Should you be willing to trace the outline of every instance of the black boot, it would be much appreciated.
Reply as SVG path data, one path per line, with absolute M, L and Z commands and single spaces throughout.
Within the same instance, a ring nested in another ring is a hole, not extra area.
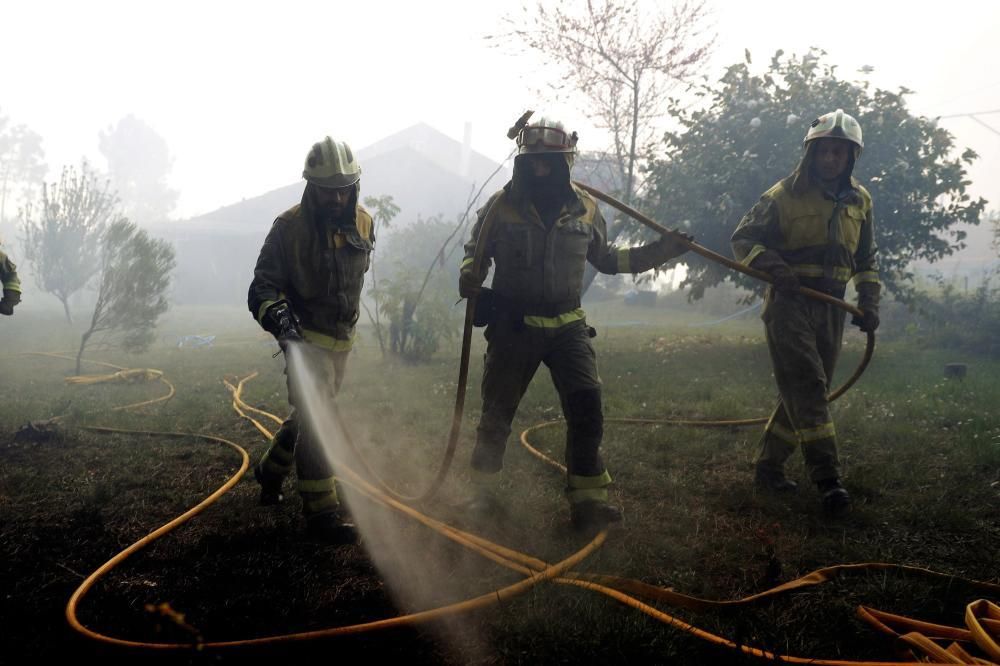
M 306 522 L 306 535 L 309 539 L 333 545 L 345 545 L 358 543 L 358 533 L 355 525 L 345 519 L 339 510 L 332 512 L 327 512 L 307 517 Z
M 281 485 L 280 481 L 276 484 L 265 480 L 263 473 L 258 464 L 254 468 L 254 477 L 261 487 L 259 502 L 260 505 L 265 506 L 275 505 L 280 503 L 284 500 L 284 496 L 281 490 Z
M 821 481 L 817 484 L 822 497 L 822 503 L 824 510 L 833 516 L 841 516 L 850 510 L 851 506 L 851 499 L 848 492 L 841 483 L 839 478 L 834 478 Z
M 574 529 L 580 532 L 588 532 L 602 529 L 613 523 L 618 523 L 624 519 L 620 509 L 606 502 L 597 500 L 587 500 L 571 504 L 571 522 Z
M 798 489 L 797 483 L 785 477 L 784 470 L 775 470 L 771 468 L 764 467 L 758 464 L 755 469 L 755 484 L 760 488 L 779 493 L 792 492 Z

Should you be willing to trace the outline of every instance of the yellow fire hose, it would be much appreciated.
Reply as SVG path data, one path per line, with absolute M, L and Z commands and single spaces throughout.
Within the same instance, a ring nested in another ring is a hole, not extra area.
M 892 564 L 847 565 L 827 568 L 742 600 L 721 602 L 698 599 L 633 580 L 610 576 L 573 573 L 571 569 L 605 542 L 607 532 L 601 532 L 587 546 L 554 566 L 429 518 L 385 494 L 342 465 L 340 479 L 374 501 L 401 512 L 487 558 L 526 576 L 525 580 L 493 592 L 446 606 L 399 617 L 342 627 L 231 641 L 204 641 L 199 638 L 188 643 L 150 643 L 105 635 L 84 626 L 77 617 L 77 607 L 93 586 L 124 560 L 197 515 L 233 487 L 247 470 L 250 458 L 242 447 L 223 438 L 197 433 L 136 431 L 99 427 L 86 427 L 93 432 L 173 437 L 194 437 L 230 446 L 241 455 L 240 469 L 219 488 L 191 509 L 139 540 L 94 571 L 71 596 L 66 608 L 67 621 L 73 629 L 92 640 L 123 647 L 163 650 L 207 649 L 270 644 L 360 633 L 404 625 L 415 625 L 453 614 L 497 604 L 548 580 L 600 592 L 663 622 L 705 640 L 755 656 L 792 663 L 810 663 L 837 666 L 896 666 L 929 662 L 875 662 L 816 659 L 779 655 L 733 642 L 689 624 L 640 601 L 637 596 L 696 610 L 715 606 L 748 604 L 763 598 L 823 582 L 842 572 L 876 569 L 894 569 L 952 578 L 943 574 Z M 969 605 L 966 615 L 967 629 L 940 627 L 861 606 L 858 613 L 881 631 L 893 634 L 908 630 L 903 639 L 912 647 L 936 659 L 946 654 L 947 660 L 938 663 L 992 663 L 981 660 L 976 661 L 956 643 L 945 649 L 933 642 L 932 637 L 973 642 L 994 659 L 1000 627 L 1000 607 L 982 599 Z M 252 423 L 268 439 L 271 432 L 248 413 L 255 413 L 279 423 L 282 419 L 245 403 L 241 396 L 244 384 L 255 375 L 251 375 L 234 384 L 225 382 L 233 394 L 233 408 Z M 1000 594 L 1000 586 L 968 581 L 972 585 Z M 160 604 L 176 617 L 180 624 L 184 615 L 171 611 L 168 604 Z M 930 639 L 917 631 L 929 633 Z
M 926 569 L 886 563 L 864 563 L 828 567 L 814 571 L 800 578 L 739 600 L 721 601 L 700 599 L 631 579 L 597 574 L 579 574 L 566 570 L 565 574 L 553 577 L 554 582 L 578 587 L 601 593 L 662 622 L 717 645 L 739 650 L 747 655 L 790 663 L 805 663 L 832 666 L 897 666 L 929 662 L 879 662 L 844 660 L 829 660 L 783 655 L 736 643 L 678 619 L 640 601 L 639 597 L 693 610 L 744 606 L 781 594 L 827 582 L 841 574 L 881 570 L 899 571 L 952 580 L 956 577 Z M 379 502 L 398 510 L 495 562 L 530 577 L 542 576 L 552 568 L 547 563 L 436 521 L 391 498 L 357 476 L 354 471 L 338 465 L 338 469 L 344 469 L 344 481 Z M 1000 608 L 986 600 L 978 600 L 967 606 L 966 619 L 969 630 L 947 628 L 931 633 L 932 637 L 975 643 L 992 659 L 1000 632 Z M 908 629 L 909 643 L 934 658 L 940 652 L 947 652 L 952 660 L 940 663 L 993 663 L 981 661 L 954 661 L 955 655 L 968 654 L 955 643 L 946 650 L 917 632 L 932 625 L 900 616 L 893 616 L 896 628 Z M 244 410 L 253 411 L 280 424 L 281 419 L 265 411 L 250 407 L 242 399 L 242 389 L 252 374 L 235 385 L 226 382 L 233 395 L 233 409 L 250 419 L 268 440 L 272 434 L 257 421 L 246 415 Z M 1000 595 L 1000 584 L 965 580 L 969 585 Z M 875 614 L 885 617 L 884 613 L 862 606 L 857 612 L 866 621 Z M 450 613 L 465 610 L 462 603 L 446 607 Z M 893 632 L 884 623 L 876 626 L 882 631 Z M 351 439 L 342 426 L 343 420 L 337 419 L 347 440 Z M 379 623 L 371 623 L 372 628 L 377 628 Z M 483 596 L 469 601 L 475 603 Z M 599 536 L 603 542 L 604 531 Z
M 101 375 L 92 375 L 72 376 L 65 379 L 66 384 L 81 385 L 89 385 L 99 383 L 119 382 L 134 383 L 141 382 L 158 381 L 167 386 L 168 391 L 165 395 L 152 399 L 114 407 L 109 411 L 121 411 L 151 405 L 168 400 L 175 395 L 175 388 L 165 377 L 163 371 L 155 369 L 131 369 L 105 362 L 84 359 L 84 362 L 115 369 L 117 372 Z M 27 352 L 23 354 L 76 361 L 75 357 L 55 352 Z M 53 421 L 63 419 L 66 415 L 53 417 Z
M 405 498 L 390 490 L 380 490 L 346 466 L 338 465 L 339 478 L 375 502 L 399 511 L 493 561 L 526 575 L 525 581 L 462 602 L 401 617 L 336 628 L 234 641 L 179 643 L 147 643 L 105 636 L 82 626 L 76 617 L 76 607 L 94 583 L 125 559 L 194 516 L 231 488 L 247 470 L 248 458 L 244 449 L 222 438 L 192 433 L 169 433 L 131 432 L 175 437 L 192 436 L 231 445 L 240 451 L 243 461 L 240 470 L 219 489 L 189 511 L 144 537 L 94 572 L 72 596 L 65 612 L 72 628 L 95 640 L 125 646 L 160 649 L 216 648 L 265 644 L 357 633 L 407 624 L 415 624 L 497 603 L 510 598 L 547 579 L 599 592 L 661 621 L 700 638 L 754 656 L 791 663 L 825 664 L 831 666 L 897 666 L 921 663 L 995 663 L 973 657 L 956 643 L 942 649 L 933 639 L 945 639 L 976 644 L 990 659 L 1000 660 L 1000 607 L 986 600 L 975 601 L 966 608 L 966 629 L 933 625 L 862 606 L 857 609 L 860 617 L 885 633 L 899 637 L 912 648 L 915 662 L 879 662 L 815 659 L 776 654 L 730 641 L 673 617 L 640 601 L 637 596 L 694 610 L 722 606 L 739 606 L 795 589 L 819 584 L 843 572 L 891 569 L 949 578 L 946 574 L 901 565 L 874 563 L 829 567 L 755 595 L 735 601 L 701 600 L 637 581 L 612 576 L 575 574 L 571 568 L 605 542 L 607 532 L 602 532 L 584 548 L 554 566 L 434 520 L 401 503 L 399 499 L 425 500 L 436 492 L 447 473 L 456 447 L 464 405 L 475 298 L 467 301 L 459 389 L 445 459 L 430 489 L 418 497 Z M 225 382 L 233 394 L 233 408 L 270 439 L 271 433 L 251 412 L 281 423 L 279 417 L 246 404 L 241 397 L 243 386 L 253 375 L 235 385 Z M 612 419 L 623 422 L 737 426 L 763 423 L 767 419 L 745 419 L 724 421 L 633 419 Z M 577 183 L 582 188 L 661 233 L 672 233 L 636 211 L 590 187 Z M 691 250 L 762 280 L 768 277 L 690 242 Z M 834 400 L 854 383 L 870 360 L 874 346 L 874 335 L 869 332 L 866 352 L 855 374 L 829 397 Z M 858 309 L 824 294 L 803 288 L 802 292 L 858 315 Z M 527 429 L 520 439 L 535 454 L 553 464 L 561 466 L 528 445 L 527 434 L 534 430 L 555 425 L 549 422 Z M 995 594 L 1000 593 L 1000 585 L 966 580 L 971 585 Z M 473 268 L 477 271 L 482 259 L 482 247 L 477 247 Z M 491 207 L 480 234 L 486 233 L 493 217 Z M 128 432 L 102 428 L 90 428 L 98 432 Z M 167 397 L 118 409 L 162 400 Z
M 555 578 L 570 570 L 602 545 L 608 536 L 606 531 L 600 532 L 584 547 L 560 562 L 530 570 L 510 558 L 515 552 L 432 519 L 399 502 L 369 483 L 345 466 L 340 466 L 340 481 L 349 484 L 370 499 L 420 521 L 443 535 L 492 560 L 525 573 L 526 578 L 518 583 L 463 601 L 437 608 L 388 619 L 334 628 L 230 641 L 204 641 L 199 638 L 187 643 L 154 643 L 110 636 L 88 628 L 78 618 L 78 606 L 97 582 L 129 557 L 198 515 L 232 488 L 242 477 L 249 465 L 249 457 L 245 449 L 225 438 L 198 433 L 146 431 L 90 426 L 82 427 L 93 432 L 184 438 L 191 437 L 228 445 L 241 455 L 241 467 L 224 484 L 195 506 L 137 541 L 113 557 L 87 577 L 72 595 L 65 609 L 65 615 L 70 626 L 83 636 L 102 643 L 124 647 L 160 650 L 181 650 L 254 646 L 353 634 L 425 623 L 447 616 L 499 604 L 522 594 L 538 584 Z M 233 407 L 269 439 L 273 435 L 259 421 L 249 416 L 248 412 L 253 412 L 280 423 L 282 419 L 246 404 L 240 396 L 243 384 L 255 374 L 240 381 L 238 387 L 224 382 L 233 393 Z M 178 623 L 183 623 L 183 615 L 172 610 L 167 603 L 157 607 Z M 54 358 L 68 358 L 57 354 L 39 353 Z

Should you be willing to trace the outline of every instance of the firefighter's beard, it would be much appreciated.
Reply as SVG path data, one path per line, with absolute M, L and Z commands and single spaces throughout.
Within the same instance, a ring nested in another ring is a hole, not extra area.
M 319 206 L 319 214 L 320 218 L 336 223 L 340 221 L 346 216 L 343 214 L 347 212 L 347 204 L 342 205 L 334 203 L 329 203 Z
M 348 209 L 348 205 L 328 204 L 319 206 L 318 213 L 319 217 L 335 226 L 340 226 L 348 221 L 348 217 L 346 214 Z

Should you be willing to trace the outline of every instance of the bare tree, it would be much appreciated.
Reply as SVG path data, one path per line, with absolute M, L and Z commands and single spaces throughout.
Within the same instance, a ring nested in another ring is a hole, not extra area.
M 40 287 L 55 296 L 62 302 L 67 321 L 73 323 L 68 302 L 71 295 L 82 289 L 99 269 L 98 256 L 102 236 L 109 223 L 122 218 L 117 211 L 117 197 L 110 189 L 110 182 L 99 183 L 97 175 L 84 160 L 79 173 L 72 167 L 64 167 L 59 184 L 43 185 L 40 205 L 37 210 L 30 202 L 20 213 L 25 257 Z
M 100 253 L 95 262 L 100 271 L 97 297 L 88 330 L 83 333 L 77 357 L 76 374 L 80 374 L 82 355 L 92 337 L 99 334 L 105 346 L 117 345 L 128 351 L 141 351 L 147 349 L 154 338 L 153 331 L 159 318 L 169 307 L 166 297 L 171 272 L 175 265 L 175 252 L 168 242 L 150 237 L 126 219 L 121 218 L 109 225 L 102 239 Z
M 688 80 L 703 69 L 715 41 L 715 34 L 709 34 L 707 0 L 684 0 L 666 8 L 660 3 L 635 0 L 585 0 L 573 3 L 538 0 L 532 6 L 522 5 L 521 16 L 506 16 L 509 32 L 486 37 L 497 43 L 508 43 L 511 38 L 541 54 L 566 74 L 557 87 L 578 91 L 589 103 L 587 115 L 610 134 L 611 144 L 607 151 L 616 165 L 621 189 L 618 193 L 626 203 L 631 203 L 636 192 L 637 167 L 642 158 L 642 151 L 658 130 L 657 121 L 664 113 L 671 90 L 677 84 Z

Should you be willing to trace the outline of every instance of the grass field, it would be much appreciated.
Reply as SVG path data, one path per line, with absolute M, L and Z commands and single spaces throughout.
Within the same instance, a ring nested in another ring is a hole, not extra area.
M 240 443 L 255 461 L 266 447 L 264 437 L 233 411 L 223 379 L 261 373 L 244 388 L 248 404 L 281 415 L 286 414 L 283 362 L 243 310 L 183 309 L 171 312 L 153 349 L 139 356 L 97 351 L 90 358 L 123 366 L 161 369 L 178 392 L 166 403 L 120 412 L 111 408 L 163 394 L 162 383 L 67 385 L 73 362 L 23 352 L 73 350 L 79 337 L 57 314 L 21 310 L 0 322 L 4 349 L 0 361 L 0 663 L 57 662 L 69 657 L 107 663 L 229 663 L 312 657 L 460 664 L 637 663 L 729 664 L 760 661 L 710 644 L 593 592 L 547 582 L 497 605 L 428 625 L 268 647 L 158 653 L 100 645 L 71 632 L 62 614 L 69 597 L 86 576 L 122 549 L 200 501 L 239 469 L 240 457 L 229 448 L 200 439 L 94 433 L 82 425 L 213 434 Z M 822 567 L 844 563 L 883 562 L 931 568 L 956 578 L 940 579 L 888 570 L 843 575 L 826 584 L 734 609 L 694 611 L 657 604 L 660 610 L 730 640 L 787 654 L 824 659 L 892 660 L 898 656 L 893 641 L 857 619 L 857 605 L 959 627 L 967 603 L 990 595 L 961 581 L 966 578 L 1000 584 L 1000 361 L 917 348 L 904 340 L 880 345 L 868 373 L 834 407 L 846 484 L 856 501 L 853 512 L 839 521 L 824 516 L 796 454 L 789 471 L 803 486 L 789 498 L 755 492 L 750 480 L 760 427 L 703 429 L 607 423 L 603 450 L 626 521 L 577 571 L 618 575 L 706 599 L 739 599 Z M 304 539 L 295 493 L 279 507 L 258 507 L 256 486 L 249 474 L 207 511 L 131 558 L 98 583 L 79 607 L 80 619 L 92 630 L 135 641 L 188 641 L 192 634 L 144 607 L 167 602 L 208 641 L 236 640 L 367 622 L 477 597 L 522 579 L 404 516 L 360 499 L 351 506 L 366 532 L 362 546 L 322 546 Z M 598 304 L 589 308 L 604 386 L 605 418 L 741 418 L 766 416 L 776 399 L 759 319 L 697 327 L 704 317 L 685 311 Z M 454 401 L 458 344 L 422 366 L 382 361 L 371 331 L 362 328 L 340 404 L 372 467 L 394 487 L 416 494 L 426 487 L 440 465 Z M 466 409 L 457 458 L 440 492 L 419 511 L 549 563 L 565 559 L 589 541 L 569 531 L 560 473 L 528 453 L 512 435 L 502 482 L 510 509 L 505 519 L 478 525 L 458 508 L 468 492 L 467 464 L 478 416 L 483 340 L 476 331 Z M 560 416 L 556 395 L 544 368 L 525 397 L 514 432 Z M 67 414 L 52 437 L 43 441 L 15 437 L 21 425 Z M 564 430 L 550 427 L 532 436 L 533 445 L 561 460 Z M 863 337 L 849 331 L 838 377 L 846 377 L 860 359 Z M 216 335 L 211 347 L 177 348 L 180 335 Z M 942 367 L 956 361 L 970 364 L 964 381 L 944 379 Z

